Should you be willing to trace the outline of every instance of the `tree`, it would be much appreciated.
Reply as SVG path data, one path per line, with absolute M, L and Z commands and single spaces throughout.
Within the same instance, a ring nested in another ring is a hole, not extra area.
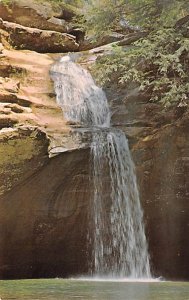
M 88 33 L 93 32 L 98 36 L 105 32 L 108 32 L 114 30 L 120 21 L 124 20 L 131 25 L 138 26 L 142 29 L 154 29 L 161 26 L 170 26 L 174 23 L 180 18 L 184 16 L 188 13 L 189 9 L 189 4 L 187 4 L 185 0 L 88 0 L 83 7 L 83 12 L 84 18 L 82 19 L 83 23 L 83 26 Z
M 150 100 L 160 102 L 165 106 L 175 105 L 179 106 L 183 106 L 187 105 L 189 97 L 189 72 L 188 68 L 189 60 L 189 31 L 186 26 L 186 30 L 182 30 L 183 22 L 189 22 L 189 17 L 185 17 L 188 12 L 188 6 L 184 1 L 172 0 L 157 1 L 157 0 L 130 0 L 122 2 L 116 3 L 118 10 L 122 9 L 122 15 L 124 13 L 128 20 L 135 25 L 139 25 L 142 28 L 148 30 L 148 36 L 140 39 L 132 45 L 133 46 L 126 50 L 120 47 L 114 47 L 111 55 L 106 55 L 99 59 L 93 68 L 93 72 L 100 84 L 105 84 L 110 81 L 117 82 L 117 84 L 127 86 L 128 83 L 135 82 L 139 87 L 141 91 L 146 92 L 151 95 Z M 114 11 L 115 3 L 111 2 L 112 6 L 111 9 L 117 16 L 117 11 Z M 107 26 L 113 29 L 113 22 Z M 109 6 L 106 10 L 106 15 L 109 8 Z M 181 16 L 182 20 L 178 21 Z M 178 24 L 182 25 L 180 28 Z

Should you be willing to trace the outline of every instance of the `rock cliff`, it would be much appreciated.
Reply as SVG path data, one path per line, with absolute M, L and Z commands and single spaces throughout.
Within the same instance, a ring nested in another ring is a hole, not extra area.
M 28 278 L 70 276 L 85 273 L 87 269 L 87 248 L 86 244 L 90 190 L 90 174 L 89 149 L 81 145 L 74 133 L 74 129 L 65 122 L 61 109 L 57 106 L 52 82 L 49 74 L 51 66 L 62 54 L 46 53 L 53 52 L 77 51 L 79 46 L 77 32 L 70 21 L 76 12 L 60 6 L 54 8 L 49 4 L 40 4 L 35 1 L 14 1 L 10 8 L 0 4 L 0 15 L 3 19 L 0 24 L 0 141 L 0 278 Z M 189 185 L 188 174 L 189 170 L 188 109 L 183 107 L 164 111 L 161 105 L 150 103 L 133 87 L 129 90 L 119 89 L 115 86 L 110 86 L 106 91 L 112 109 L 114 126 L 119 126 L 128 136 L 135 163 L 144 213 L 152 266 L 155 275 L 173 279 L 189 279 L 189 269 L 188 265 L 189 255 L 189 240 L 188 205 Z M 86 62 L 96 58 L 95 52 L 85 55 Z M 48 158 L 53 155 L 58 152 L 59 156 Z
M 148 240 L 151 259 L 152 272 L 157 276 L 178 280 L 179 279 L 188 279 L 188 266 L 187 262 L 189 258 L 188 251 L 189 245 L 188 232 L 189 234 L 188 211 L 188 190 L 189 186 L 188 173 L 188 156 L 189 146 L 188 133 L 189 125 L 187 108 L 164 109 L 159 105 L 150 103 L 134 89 L 125 91 L 121 90 L 113 94 L 112 88 L 106 90 L 112 104 L 112 108 L 115 112 L 114 117 L 114 125 L 119 126 L 125 131 L 129 139 L 136 168 L 141 200 L 144 211 L 146 228 L 146 232 Z

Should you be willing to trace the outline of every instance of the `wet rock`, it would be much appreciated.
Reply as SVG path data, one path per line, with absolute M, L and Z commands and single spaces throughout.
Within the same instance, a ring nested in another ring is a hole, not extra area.
M 45 30 L 41 30 L 36 28 L 32 28 L 26 27 L 0 19 L 0 28 L 4 30 L 9 33 L 10 44 L 14 47 L 18 49 L 26 49 L 36 51 L 43 53 L 47 53 L 50 52 L 54 53 L 59 52 L 63 52 L 76 51 L 79 47 L 74 36 L 58 32 Z
M 175 126 L 171 125 L 163 127 L 154 134 L 145 138 L 134 146 L 133 153 L 137 168 L 138 182 L 140 186 L 141 198 L 144 208 L 146 223 L 146 228 L 149 244 L 152 265 L 155 276 L 163 275 L 163 277 L 173 279 L 188 279 L 188 266 L 187 262 L 189 258 L 188 249 L 189 245 L 188 234 L 189 234 L 188 217 L 188 205 L 189 183 L 188 176 L 189 172 L 188 155 L 189 147 L 188 136 L 188 127 L 181 122 Z

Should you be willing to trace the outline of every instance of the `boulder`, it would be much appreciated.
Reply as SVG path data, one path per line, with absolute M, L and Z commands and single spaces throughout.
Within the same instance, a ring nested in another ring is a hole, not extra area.
M 17 0 L 6 3 L 0 3 L 0 17 L 7 21 L 19 24 L 25 26 L 47 30 L 60 31 L 58 32 L 67 33 L 68 31 L 68 26 L 67 22 L 57 19 L 56 21 L 53 17 L 57 15 L 62 15 L 62 7 L 59 5 L 54 5 L 50 2 L 46 2 L 31 0 Z
M 10 22 L 4 21 L 0 18 L 0 28 L 5 31 L 9 33 L 9 41 L 11 45 L 17 49 L 26 49 L 35 51 L 43 53 L 47 52 L 51 53 L 62 52 L 76 51 L 79 47 L 74 36 L 64 33 L 46 30 L 42 30 L 35 28 L 31 28 L 20 25 Z

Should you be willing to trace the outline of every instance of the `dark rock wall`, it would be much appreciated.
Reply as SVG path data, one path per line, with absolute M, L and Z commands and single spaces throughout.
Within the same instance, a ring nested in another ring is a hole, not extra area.
M 1 179 L 2 193 L 0 197 L 0 278 L 16 278 L 63 277 L 87 273 L 87 232 L 89 224 L 88 215 L 89 210 L 91 185 L 89 178 L 89 150 L 76 150 L 64 153 L 50 159 L 47 156 L 48 143 L 44 135 L 36 134 L 31 135 L 31 143 L 26 133 L 12 136 L 13 141 L 7 144 L 8 154 L 11 160 L 6 160 L 7 165 L 1 164 L 8 180 L 10 174 L 13 178 L 12 185 L 5 194 L 4 189 L 6 183 L 2 175 Z M 129 100 L 122 90 L 122 94 L 109 96 L 112 108 L 115 112 L 113 119 L 127 134 L 135 163 L 142 204 L 151 259 L 152 271 L 155 276 L 162 276 L 168 279 L 189 279 L 189 201 L 189 165 L 188 112 L 186 111 L 177 119 L 175 112 L 161 110 L 161 107 L 150 105 L 137 97 Z M 12 145 L 17 148 L 19 144 L 18 157 L 13 156 Z M 6 139 L 2 139 L 2 154 L 6 149 Z M 25 157 L 24 165 L 23 163 L 21 157 Z
M 185 279 L 189 280 L 189 171 L 189 115 L 187 109 L 179 108 L 166 110 L 160 105 L 148 102 L 147 97 L 139 94 L 138 90 L 133 87 L 120 90 L 111 87 L 107 89 L 107 94 L 110 101 L 113 113 L 113 124 L 125 131 L 129 139 L 130 146 L 136 167 L 137 177 L 140 193 L 141 202 L 144 210 L 144 217 L 146 228 L 146 233 L 149 244 L 152 270 L 154 276 L 162 276 L 168 279 L 174 279 L 178 280 Z
M 146 223 L 146 227 L 153 270 L 155 275 L 173 279 L 189 279 L 189 267 L 188 263 L 189 259 L 189 184 L 189 151 L 188 126 L 180 124 L 173 126 L 167 126 L 151 137 L 147 138 L 140 142 L 134 148 L 134 157 L 137 165 L 138 181 L 140 186 L 141 198 L 144 208 Z
M 77 151 L 63 154 L 49 160 L 33 175 L 26 180 L 21 182 L 10 191 L 0 198 L 0 218 L 1 222 L 0 229 L 0 278 L 29 278 L 65 276 L 79 274 L 87 270 L 86 249 L 87 216 L 88 194 L 89 188 L 88 153 L 86 150 Z

